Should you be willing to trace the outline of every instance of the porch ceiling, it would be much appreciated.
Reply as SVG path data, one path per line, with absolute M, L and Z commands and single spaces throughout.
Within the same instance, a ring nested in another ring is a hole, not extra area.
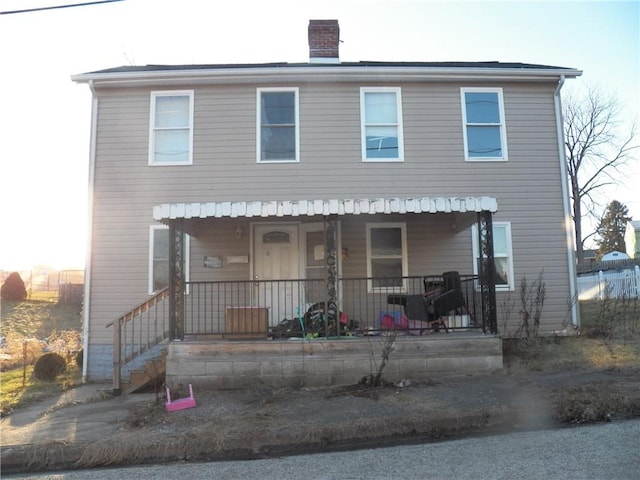
M 259 217 L 280 217 L 293 216 L 379 214 L 476 212 L 489 211 L 493 213 L 497 212 L 497 201 L 495 197 L 434 197 L 337 199 L 263 201 L 231 201 L 196 203 L 169 203 L 153 206 L 153 216 L 156 221 L 165 221 L 173 219 Z

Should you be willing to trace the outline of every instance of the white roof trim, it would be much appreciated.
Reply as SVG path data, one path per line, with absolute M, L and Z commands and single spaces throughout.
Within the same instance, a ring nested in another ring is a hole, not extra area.
M 497 211 L 497 200 L 492 197 L 421 197 L 417 198 L 392 198 L 307 200 L 213 202 L 199 203 L 175 203 L 153 206 L 153 217 L 157 222 L 173 219 L 259 217 L 271 217 L 328 215 L 388 214 L 401 213 L 437 213 Z
M 308 66 L 296 66 L 284 64 L 271 67 L 263 66 L 236 68 L 228 68 L 218 67 L 194 69 L 187 66 L 183 69 L 130 71 L 120 72 L 97 72 L 72 75 L 70 80 L 81 83 L 92 81 L 101 86 L 123 86 L 140 84 L 161 85 L 183 84 L 185 82 L 192 84 L 213 84 L 275 82 L 308 81 L 312 82 L 347 81 L 364 82 L 384 75 L 385 81 L 421 81 L 434 80 L 439 81 L 484 79 L 507 80 L 534 80 L 557 79 L 561 77 L 574 78 L 581 75 L 582 71 L 570 68 L 538 68 L 504 67 L 500 68 L 459 66 L 441 67 L 434 66 L 372 65 L 356 65 L 337 68 L 319 64 Z

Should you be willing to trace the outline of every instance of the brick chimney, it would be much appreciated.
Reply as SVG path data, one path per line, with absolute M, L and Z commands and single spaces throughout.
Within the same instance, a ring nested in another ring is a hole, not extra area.
M 311 63 L 339 63 L 339 26 L 337 20 L 310 20 L 308 30 L 309 54 Z

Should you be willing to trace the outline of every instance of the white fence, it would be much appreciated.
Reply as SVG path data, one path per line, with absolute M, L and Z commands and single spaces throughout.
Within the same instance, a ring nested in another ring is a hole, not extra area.
M 632 269 L 627 269 L 619 271 L 611 271 L 605 272 L 601 271 L 588 274 L 581 274 L 578 278 L 578 288 L 579 300 L 588 300 L 610 298 L 640 298 L 640 267 L 636 266 Z

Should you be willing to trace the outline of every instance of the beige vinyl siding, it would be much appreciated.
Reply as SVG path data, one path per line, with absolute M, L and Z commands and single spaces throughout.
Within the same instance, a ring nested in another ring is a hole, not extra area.
M 405 163 L 367 163 L 361 161 L 359 105 L 358 85 L 345 84 L 331 87 L 310 84 L 300 86 L 300 128 L 301 164 L 256 164 L 255 86 L 195 88 L 194 165 L 149 168 L 146 164 L 148 139 L 149 91 L 131 92 L 124 100 L 107 97 L 100 100 L 98 147 L 100 158 L 98 168 L 110 168 L 116 182 L 126 166 L 126 177 L 134 184 L 144 181 L 149 196 L 166 194 L 167 201 L 200 201 L 215 199 L 235 200 L 361 196 L 495 194 L 507 182 L 513 187 L 538 176 L 538 186 L 552 180 L 558 185 L 557 147 L 551 85 L 533 85 L 503 86 L 509 155 L 509 162 L 464 162 L 459 84 L 411 84 L 402 86 L 405 151 Z M 540 109 L 547 114 L 530 115 Z
M 150 89 L 98 89 L 99 99 L 94 199 L 91 342 L 110 343 L 112 331 L 102 327 L 148 297 L 148 239 L 154 204 L 177 202 L 415 196 L 496 196 L 499 209 L 493 220 L 511 222 L 516 286 L 524 274 L 531 282 L 542 268 L 548 284 L 544 318 L 554 325 L 561 323 L 568 298 L 567 258 L 553 99 L 554 83 L 426 83 L 365 83 L 277 85 L 299 87 L 300 115 L 300 164 L 256 164 L 256 88 L 274 85 L 200 86 L 178 85 L 175 89 L 194 89 L 194 121 L 193 166 L 148 166 Z M 452 231 L 452 215 L 422 215 L 388 216 L 375 221 L 407 221 L 410 275 L 437 274 L 454 268 L 466 274 L 472 271 L 470 225 L 476 217 L 454 218 L 458 230 Z M 460 90 L 462 86 L 503 88 L 509 162 L 464 162 Z M 405 161 L 401 163 L 363 163 L 361 150 L 359 90 L 361 86 L 402 87 Z M 250 251 L 248 227 L 239 242 L 233 236 L 237 221 L 215 220 L 191 239 L 191 279 L 208 280 L 214 273 L 202 266 L 204 255 L 245 255 Z M 342 217 L 343 232 L 342 245 L 349 248 L 349 258 L 343 264 L 345 276 L 366 274 L 365 223 L 374 221 L 372 216 Z M 249 264 L 241 264 L 222 271 L 231 279 L 249 279 Z

